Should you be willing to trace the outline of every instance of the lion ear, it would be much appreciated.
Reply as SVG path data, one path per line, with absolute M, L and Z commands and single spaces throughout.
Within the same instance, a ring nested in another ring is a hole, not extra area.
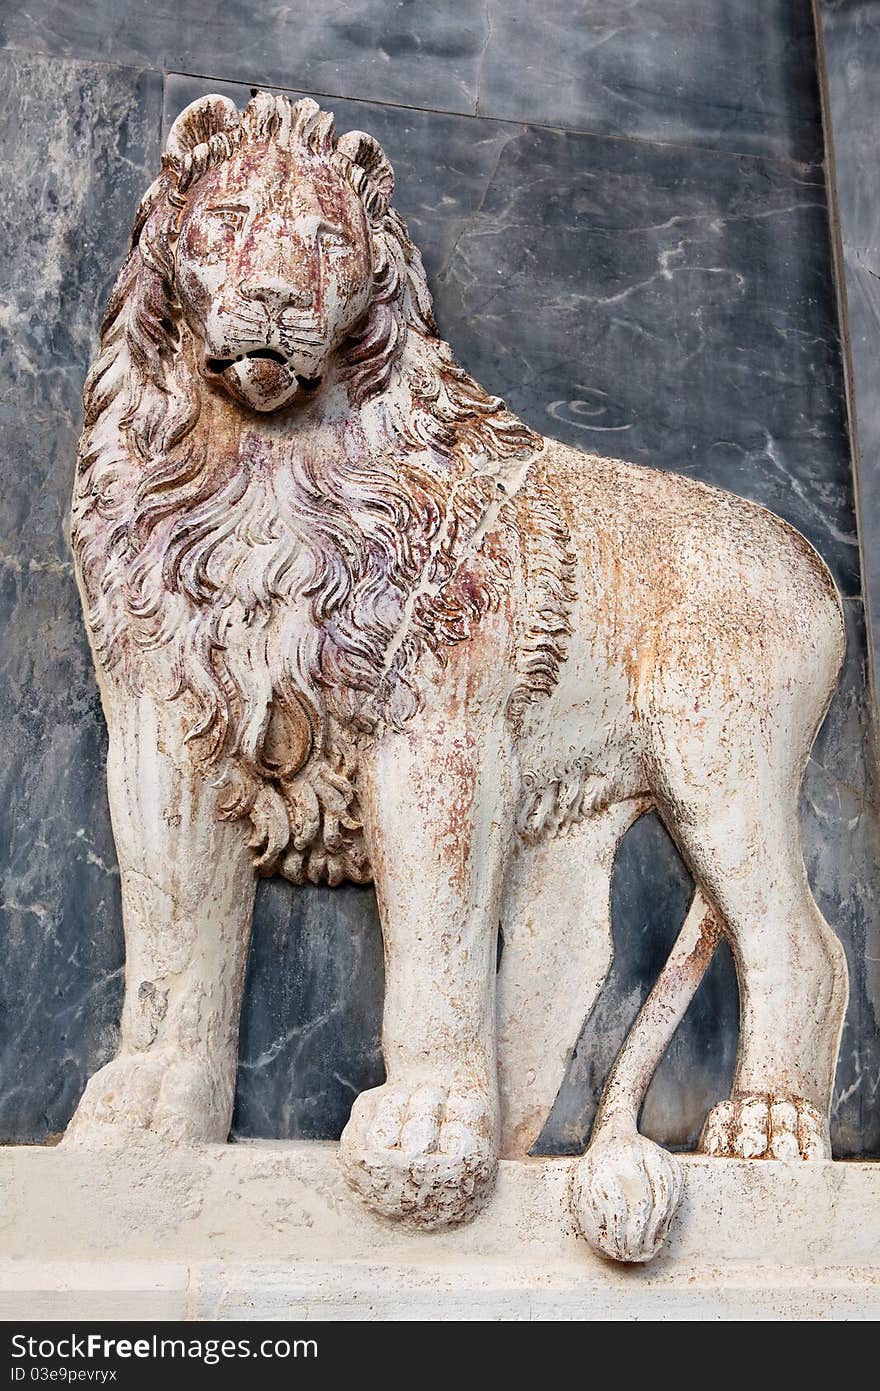
M 337 149 L 365 174 L 364 200 L 371 216 L 383 216 L 387 210 L 394 190 L 394 175 L 390 162 L 379 144 L 372 136 L 360 131 L 351 131 L 338 138 Z
M 170 130 L 166 143 L 166 154 L 179 162 L 199 144 L 207 143 L 212 136 L 237 129 L 240 124 L 240 115 L 234 103 L 227 97 L 214 94 L 200 98 L 189 104 L 176 118 Z

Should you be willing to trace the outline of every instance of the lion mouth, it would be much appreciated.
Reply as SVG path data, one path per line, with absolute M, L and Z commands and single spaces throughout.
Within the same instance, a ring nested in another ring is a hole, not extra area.
M 282 353 L 274 349 L 266 347 L 247 351 L 230 358 L 208 357 L 205 361 L 205 369 L 213 375 L 223 375 L 238 364 L 250 361 L 267 361 L 290 371 L 300 389 L 307 392 L 315 391 L 321 384 L 321 376 L 308 377 L 291 371 L 289 360 Z

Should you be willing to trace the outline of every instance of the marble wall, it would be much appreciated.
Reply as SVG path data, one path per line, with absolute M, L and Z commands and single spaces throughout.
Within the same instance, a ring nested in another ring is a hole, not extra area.
M 880 119 L 880 0 L 823 0 L 820 7 L 822 48 L 826 76 L 835 209 L 839 225 L 842 291 L 846 304 L 850 374 L 850 404 L 855 451 L 865 596 L 873 634 L 875 693 L 880 655 L 880 392 L 876 368 L 880 355 L 880 195 L 875 174 L 877 130 Z
M 0 481 L 4 637 L 0 823 L 6 971 L 0 985 L 0 1140 L 40 1140 L 63 1128 L 87 1076 L 111 1052 L 120 999 L 122 959 L 118 885 L 101 776 L 104 738 L 63 535 L 82 382 L 104 300 L 137 198 L 157 161 L 161 130 L 193 95 L 220 89 L 244 103 L 254 82 L 325 96 L 341 127 L 365 127 L 383 141 L 397 172 L 397 202 L 424 253 L 441 325 L 467 367 L 541 431 L 592 449 L 702 477 L 760 501 L 793 521 L 825 555 L 845 598 L 850 639 L 845 679 L 810 761 L 801 809 L 808 868 L 819 902 L 846 942 L 854 978 L 834 1108 L 838 1154 L 880 1153 L 880 912 L 872 882 L 878 847 L 862 585 L 810 7 L 783 0 L 584 0 L 545 4 L 371 0 L 263 10 L 251 1 L 223 11 L 196 0 L 169 7 L 6 0 L 0 7 L 0 140 L 4 153 L 1 274 L 11 273 L 0 307 L 4 379 Z M 243 1021 L 235 1132 L 239 1135 L 337 1136 L 356 1092 L 382 1078 L 378 1038 L 383 956 L 371 890 L 296 890 L 274 880 L 261 886 Z M 613 885 L 616 962 L 607 987 L 582 1036 L 541 1148 L 575 1148 L 588 1129 L 603 1077 L 680 924 L 691 888 L 688 875 L 658 820 L 648 816 L 626 836 Z M 727 1089 L 736 1046 L 736 988 L 729 957 L 718 956 L 653 1084 L 644 1115 L 648 1132 L 676 1146 L 692 1143 L 706 1108 Z

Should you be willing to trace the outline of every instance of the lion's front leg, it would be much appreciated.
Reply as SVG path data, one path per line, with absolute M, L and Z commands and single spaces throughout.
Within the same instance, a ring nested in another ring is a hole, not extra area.
M 447 713 L 420 719 L 417 734 L 387 737 L 367 772 L 363 792 L 385 944 L 387 981 L 382 1036 L 388 1082 L 358 1098 L 341 1141 L 341 1159 L 348 1181 L 372 1208 L 386 1215 L 407 1218 L 424 1227 L 459 1222 L 483 1204 L 493 1186 L 499 1152 L 499 1109 L 495 1041 L 495 968 L 501 870 L 511 822 L 505 761 L 484 730 L 465 728 L 463 721 Z
M 161 706 L 148 698 L 105 692 L 109 717 L 108 790 L 121 879 L 126 954 L 125 991 L 118 1055 L 91 1078 L 67 1131 L 66 1142 L 84 1145 L 121 1143 L 134 1132 L 156 1132 L 171 1140 L 225 1141 L 230 1125 L 235 1082 L 239 1014 L 254 896 L 254 875 L 242 827 L 218 817 L 218 793 L 195 768 L 184 745 L 176 707 Z

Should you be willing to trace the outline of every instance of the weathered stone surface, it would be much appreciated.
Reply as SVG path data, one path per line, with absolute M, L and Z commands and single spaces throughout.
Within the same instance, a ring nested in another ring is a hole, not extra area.
M 459 346 L 466 366 L 496 386 L 531 423 L 574 444 L 614 452 L 727 486 L 785 514 L 819 546 L 843 587 L 858 591 L 858 559 L 822 177 L 764 161 L 720 159 L 440 116 L 336 101 L 341 126 L 368 118 L 398 172 L 396 201 L 423 250 L 442 328 Z M 834 1141 L 843 1155 L 880 1145 L 880 1119 L 868 1100 L 880 1053 L 870 1001 L 877 996 L 869 963 L 879 924 L 872 891 L 875 831 L 860 603 L 852 602 L 847 671 L 819 743 L 828 753 L 810 763 L 802 811 L 807 856 L 816 895 L 850 949 L 852 998 L 840 1069 Z M 625 837 L 614 879 L 615 963 L 540 1144 L 551 1152 L 576 1149 L 588 1134 L 602 1080 L 683 918 L 691 882 L 664 830 L 648 817 Z M 687 1148 L 697 1141 L 702 1113 L 725 1092 L 734 1062 L 736 1019 L 732 964 L 720 951 L 652 1086 L 644 1111 L 647 1134 Z M 263 1048 L 261 1070 L 240 1075 L 236 1124 L 240 1134 L 267 1134 L 265 1116 L 310 1106 L 294 1073 L 279 1071 Z M 260 954 L 299 909 L 280 893 L 257 907 L 257 932 L 242 1037 L 272 1034 L 266 1003 L 272 958 Z M 334 1116 L 343 1121 L 349 1092 L 311 1044 L 308 1024 L 297 1037 L 301 1067 L 328 1078 Z M 379 1081 L 379 1001 L 362 1015 L 366 1029 L 361 1075 Z M 165 129 L 182 105 L 215 85 L 175 76 L 166 85 Z M 332 1029 L 322 1008 L 315 1008 L 324 1050 Z M 504 328 L 513 322 L 533 325 L 526 341 Z M 218 89 L 241 102 L 247 90 L 222 83 Z M 283 1054 L 286 1028 L 279 1018 L 273 1034 Z M 578 387 L 584 379 L 601 383 L 596 393 Z M 740 290 L 731 314 L 730 285 Z M 699 385 L 683 393 L 683 378 Z
M 65 1318 L 360 1320 L 872 1319 L 880 1292 L 880 1165 L 788 1165 L 686 1158 L 686 1193 L 665 1249 L 651 1266 L 623 1270 L 595 1255 L 575 1234 L 565 1212 L 570 1162 L 502 1161 L 494 1200 L 477 1223 L 426 1237 L 372 1217 L 346 1189 L 335 1161 L 335 1146 L 252 1142 L 197 1151 L 133 1147 L 124 1167 L 112 1158 L 54 1150 L 0 1149 L 0 1316 L 7 1320 Z

